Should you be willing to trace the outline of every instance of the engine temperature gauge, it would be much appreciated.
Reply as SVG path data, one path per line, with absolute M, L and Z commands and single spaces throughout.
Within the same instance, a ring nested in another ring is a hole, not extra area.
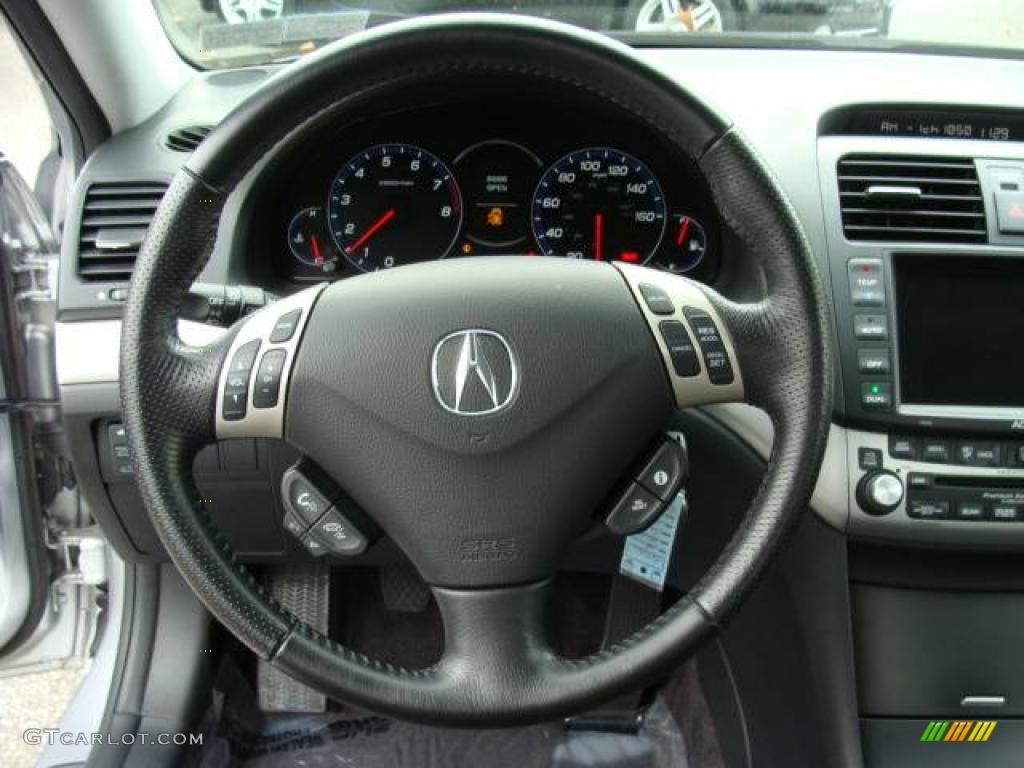
M 289 248 L 294 257 L 304 264 L 321 269 L 327 273 L 335 270 L 337 262 L 337 254 L 331 244 L 330 236 L 326 229 L 323 209 L 319 207 L 309 207 L 298 212 L 291 221 L 288 231 L 288 242 Z
M 672 216 L 672 222 L 662 247 L 651 265 L 676 274 L 682 274 L 692 271 L 703 261 L 707 250 L 707 237 L 704 227 L 694 218 L 683 213 Z

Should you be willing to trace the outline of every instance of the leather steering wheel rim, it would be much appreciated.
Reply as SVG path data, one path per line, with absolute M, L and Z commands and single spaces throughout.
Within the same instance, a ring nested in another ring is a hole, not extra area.
M 339 42 L 282 71 L 227 117 L 177 175 L 156 213 L 137 263 L 123 322 L 121 361 L 123 411 L 143 500 L 168 554 L 203 603 L 245 645 L 292 676 L 332 696 L 403 717 L 440 724 L 487 725 L 534 722 L 569 714 L 664 675 L 697 647 L 747 594 L 809 502 L 824 453 L 831 415 L 833 382 L 830 316 L 813 255 L 790 206 L 767 170 L 735 130 L 698 100 L 636 58 L 626 46 L 561 24 L 473 14 L 405 21 Z M 585 90 L 629 111 L 693 160 L 705 176 L 724 221 L 761 266 L 767 288 L 762 301 L 738 305 L 701 286 L 729 332 L 744 376 L 745 400 L 765 410 L 773 420 L 776 440 L 764 481 L 734 538 L 694 589 L 649 626 L 611 648 L 579 661 L 556 658 L 543 642 L 543 584 L 503 589 L 434 589 L 445 624 L 447 655 L 430 670 L 407 670 L 374 661 L 319 634 L 276 605 L 238 562 L 203 510 L 191 473 L 192 459 L 202 446 L 215 440 L 218 381 L 234 334 L 207 348 L 190 347 L 177 339 L 176 315 L 194 278 L 210 256 L 225 199 L 263 155 L 288 136 L 328 115 L 337 117 L 369 93 L 376 96 L 437 77 L 481 72 L 535 78 Z

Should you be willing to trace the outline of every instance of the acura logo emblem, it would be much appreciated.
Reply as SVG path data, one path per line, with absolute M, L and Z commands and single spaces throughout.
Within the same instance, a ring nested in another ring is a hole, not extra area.
M 470 329 L 452 333 L 440 340 L 434 350 L 431 369 L 434 392 L 439 404 L 449 412 L 467 416 L 479 416 L 498 412 L 509 405 L 517 392 L 519 375 L 516 359 L 508 343 L 501 334 L 488 330 Z

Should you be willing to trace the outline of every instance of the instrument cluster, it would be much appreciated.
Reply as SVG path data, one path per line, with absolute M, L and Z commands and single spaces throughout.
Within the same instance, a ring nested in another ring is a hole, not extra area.
M 266 220 L 278 222 L 276 235 L 266 232 L 278 274 L 291 281 L 331 279 L 434 259 L 496 255 L 549 256 L 642 264 L 707 281 L 716 275 L 719 260 L 718 223 L 705 186 L 696 170 L 634 125 L 599 119 L 587 123 L 585 115 L 555 106 L 546 110 L 547 120 L 532 119 L 526 108 L 506 101 L 471 116 L 453 120 L 444 107 L 420 108 L 414 112 L 375 119 L 350 127 L 331 139 L 323 150 L 308 154 L 275 190 L 274 212 Z

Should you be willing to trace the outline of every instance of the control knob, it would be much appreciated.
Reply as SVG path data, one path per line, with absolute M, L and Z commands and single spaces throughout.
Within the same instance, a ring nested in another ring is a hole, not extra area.
M 856 494 L 858 503 L 866 513 L 874 515 L 885 515 L 896 509 L 904 498 L 904 486 L 900 477 L 891 472 L 883 470 L 869 472 L 858 483 Z

